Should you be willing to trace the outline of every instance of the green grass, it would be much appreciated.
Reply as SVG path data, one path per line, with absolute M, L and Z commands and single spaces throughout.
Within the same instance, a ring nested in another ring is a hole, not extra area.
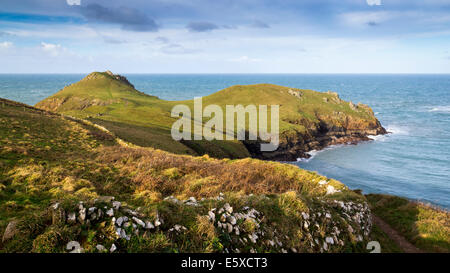
M 412 202 L 404 198 L 389 195 L 369 194 L 367 198 L 374 213 L 381 218 L 404 236 L 409 241 L 414 244 L 418 248 L 428 252 L 450 252 L 450 216 L 449 212 L 432 206 L 416 202 Z
M 164 231 L 174 224 L 181 224 L 189 228 L 185 235 L 174 237 L 165 232 L 154 233 L 119 244 L 121 252 L 209 252 L 222 251 L 230 242 L 228 236 L 201 219 L 201 215 L 206 215 L 208 210 L 228 202 L 237 210 L 248 205 L 264 213 L 264 227 L 269 233 L 277 231 L 286 248 L 294 247 L 300 251 L 319 251 L 312 248 L 302 229 L 302 212 L 319 212 L 329 211 L 335 219 L 339 219 L 340 212 L 331 205 L 334 200 L 364 202 L 364 197 L 355 194 L 339 182 L 290 165 L 247 158 L 238 160 L 214 159 L 208 156 L 198 157 L 174 154 L 151 148 L 121 146 L 114 136 L 86 123 L 10 101 L 0 100 L 0 234 L 13 219 L 20 220 L 20 233 L 10 241 L 0 245 L 0 252 L 63 252 L 66 243 L 71 240 L 80 241 L 87 252 L 91 252 L 107 230 L 103 230 L 102 223 L 92 226 L 70 226 L 52 223 L 52 216 L 48 208 L 50 204 L 57 201 L 62 203 L 64 208 L 70 208 L 82 200 L 88 203 L 99 196 L 112 195 L 129 206 L 138 208 L 149 218 L 155 217 L 156 209 L 164 220 Z M 198 199 L 217 197 L 221 192 L 225 193 L 225 200 L 207 199 L 201 207 L 180 206 L 161 199 L 172 194 L 182 200 L 192 196 Z M 342 238 L 347 242 L 346 248 L 336 246 L 332 251 L 362 251 L 361 244 L 354 242 L 354 238 L 344 234 Z M 348 222 L 339 220 L 335 225 L 321 221 L 317 233 L 332 229 L 336 225 L 344 231 Z M 326 196 L 326 188 L 317 183 L 323 179 L 342 191 L 334 196 Z M 275 251 L 262 244 L 255 246 L 260 251 Z
M 251 156 L 241 141 L 217 141 L 212 143 L 208 141 L 190 141 L 178 142 L 172 139 L 170 132 L 172 125 L 177 119 L 171 117 L 171 109 L 178 104 L 188 105 L 193 113 L 193 100 L 181 101 L 166 101 L 147 95 L 136 90 L 131 86 L 118 80 L 106 73 L 94 72 L 82 80 L 67 87 L 50 97 L 38 103 L 36 107 L 82 118 L 88 118 L 105 126 L 125 140 L 141 146 L 158 148 L 175 153 L 202 155 L 206 154 L 219 158 L 241 158 Z M 203 98 L 203 106 L 214 104 L 219 105 L 225 114 L 225 105 L 280 105 L 280 142 L 287 145 L 291 141 L 300 142 L 304 139 L 308 139 L 323 128 L 344 128 L 345 131 L 374 129 L 379 128 L 379 124 L 372 111 L 368 106 L 360 105 L 354 111 L 347 102 L 340 100 L 337 94 L 295 89 L 269 84 L 257 84 L 244 86 L 239 85 L 230 87 Z M 293 91 L 299 93 L 300 97 L 292 95 Z M 224 131 L 226 126 L 224 117 Z M 270 117 L 268 123 L 270 129 Z M 208 121 L 205 117 L 203 122 Z

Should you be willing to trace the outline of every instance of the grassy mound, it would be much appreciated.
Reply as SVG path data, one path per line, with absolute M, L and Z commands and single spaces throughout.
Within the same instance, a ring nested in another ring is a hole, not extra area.
M 290 165 L 253 159 L 234 160 L 173 154 L 152 148 L 143 148 L 124 142 L 108 131 L 92 123 L 62 116 L 10 101 L 0 100 L 0 229 L 5 235 L 0 246 L 0 252 L 65 252 L 68 242 L 75 241 L 87 252 L 112 251 L 128 252 L 322 252 L 363 251 L 371 227 L 370 212 L 363 196 L 354 193 L 339 182 Z M 121 209 L 115 209 L 112 217 L 107 213 L 114 204 L 104 200 L 105 196 L 112 196 L 122 204 Z M 154 228 L 149 230 L 140 226 L 133 216 L 153 224 Z M 129 220 L 126 228 L 113 220 L 127 215 Z M 80 201 L 87 211 L 83 218 Z M 218 211 L 232 206 L 233 212 Z M 230 233 L 228 223 L 233 223 L 236 218 Z M 125 229 L 125 236 L 117 229 Z M 241 230 L 237 236 L 235 228 Z M 216 215 L 212 219 L 210 212 Z
M 331 144 L 344 143 L 367 139 L 367 135 L 374 135 L 386 132 L 369 107 L 363 104 L 355 104 L 341 100 L 335 92 L 322 93 L 309 90 L 302 90 L 268 84 L 262 84 L 243 86 L 233 86 L 203 98 L 203 106 L 214 104 L 219 105 L 225 113 L 225 105 L 280 105 L 280 146 L 277 152 L 269 153 L 259 153 L 259 148 L 254 148 L 252 143 L 237 141 L 176 141 L 171 138 L 170 129 L 176 119 L 171 117 L 170 112 L 175 105 L 182 104 L 189 106 L 193 114 L 193 101 L 166 101 L 141 93 L 120 76 L 107 72 L 93 72 L 81 81 L 66 87 L 52 96 L 38 103 L 36 107 L 90 120 L 104 126 L 125 140 L 141 146 L 156 148 L 179 154 L 202 155 L 206 154 L 216 158 L 242 158 L 250 156 L 267 159 L 294 160 L 299 157 L 307 156 L 306 152 L 313 149 L 319 149 Z M 209 120 L 205 117 L 203 122 Z

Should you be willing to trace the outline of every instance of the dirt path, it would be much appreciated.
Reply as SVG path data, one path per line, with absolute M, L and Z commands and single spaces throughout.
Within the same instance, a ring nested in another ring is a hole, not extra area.
M 422 253 L 423 251 L 416 247 L 405 239 L 405 238 L 380 218 L 372 214 L 373 223 L 376 225 L 392 240 L 406 253 Z

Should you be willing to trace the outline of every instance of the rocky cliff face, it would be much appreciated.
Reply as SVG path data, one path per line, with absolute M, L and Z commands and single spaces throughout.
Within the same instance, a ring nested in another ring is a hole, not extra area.
M 253 157 L 261 159 L 285 161 L 294 161 L 300 158 L 308 158 L 311 156 L 307 153 L 313 150 L 320 150 L 330 145 L 345 144 L 356 144 L 361 141 L 370 141 L 369 136 L 373 136 L 387 133 L 386 129 L 382 126 L 378 119 L 375 118 L 371 109 L 367 105 L 360 104 L 356 106 L 354 111 L 365 111 L 370 112 L 373 118 L 369 120 L 367 119 L 357 118 L 337 112 L 332 115 L 317 115 L 319 122 L 313 123 L 306 122 L 308 126 L 306 132 L 297 132 L 295 131 L 285 132 L 280 135 L 280 143 L 279 147 L 275 152 L 263 153 L 259 150 L 260 142 L 256 141 L 251 142 L 247 141 L 244 143 Z

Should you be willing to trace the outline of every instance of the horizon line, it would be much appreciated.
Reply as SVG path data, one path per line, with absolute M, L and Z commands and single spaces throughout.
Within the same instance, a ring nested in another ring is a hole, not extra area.
M 140 73 L 132 72 L 112 72 L 115 74 L 143 75 L 450 75 L 450 73 L 440 72 L 421 72 L 417 73 L 401 72 L 384 72 L 362 73 L 348 73 L 344 72 L 339 73 L 329 72 L 319 73 L 313 72 L 309 73 L 297 72 L 249 72 L 242 73 L 224 72 L 210 73 L 212 72 L 138 72 Z M 76 75 L 89 74 L 95 72 L 106 72 L 105 71 L 77 72 L 60 73 L 44 72 L 0 72 L 0 75 Z

